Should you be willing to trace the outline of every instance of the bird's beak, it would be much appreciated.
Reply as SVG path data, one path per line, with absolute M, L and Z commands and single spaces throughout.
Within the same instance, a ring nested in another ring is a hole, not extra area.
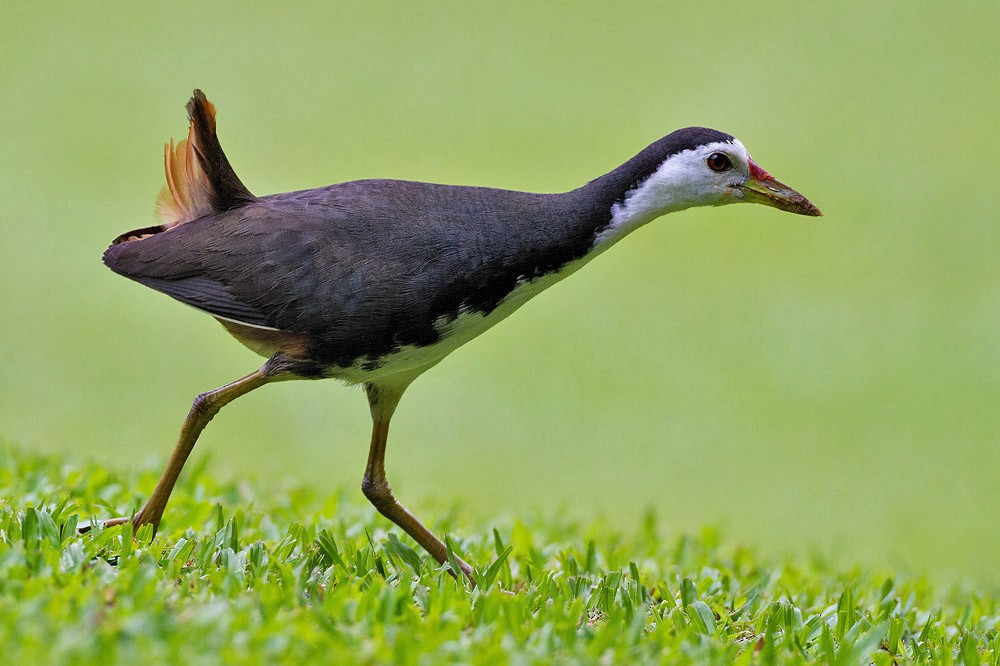
M 743 200 L 747 202 L 764 204 L 781 210 L 803 215 L 814 216 L 822 216 L 822 212 L 804 196 L 795 190 L 776 179 L 751 160 L 749 164 L 750 174 L 742 184 L 736 186 L 743 194 Z

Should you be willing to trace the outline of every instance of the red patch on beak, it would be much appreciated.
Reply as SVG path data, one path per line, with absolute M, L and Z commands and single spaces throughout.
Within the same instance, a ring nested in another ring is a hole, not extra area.
M 774 177 L 772 176 L 762 168 L 755 163 L 751 158 L 749 161 L 749 169 L 751 177 L 758 181 L 774 180 Z

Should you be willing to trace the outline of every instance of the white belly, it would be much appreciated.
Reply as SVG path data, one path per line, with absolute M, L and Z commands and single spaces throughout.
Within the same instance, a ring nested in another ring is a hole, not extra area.
M 521 281 L 496 308 L 486 315 L 476 312 L 460 312 L 458 317 L 451 321 L 441 320 L 434 326 L 441 336 L 438 342 L 425 346 L 406 346 L 383 358 L 380 366 L 373 370 L 366 370 L 360 363 L 350 368 L 331 368 L 329 376 L 351 383 L 361 383 L 375 381 L 393 376 L 414 377 L 433 366 L 453 351 L 503 320 L 536 295 L 576 271 L 594 255 L 590 255 L 565 265 L 562 269 L 531 281 Z

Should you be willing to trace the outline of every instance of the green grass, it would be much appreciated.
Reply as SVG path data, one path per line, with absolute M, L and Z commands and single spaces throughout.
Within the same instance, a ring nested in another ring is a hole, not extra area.
M 449 535 L 455 549 L 479 565 L 477 590 L 455 580 L 350 494 L 326 498 L 304 488 L 284 488 L 257 495 L 242 483 L 218 483 L 199 469 L 188 470 L 172 501 L 162 531 L 152 539 L 147 526 L 134 539 L 129 525 L 76 534 L 78 522 L 134 509 L 154 479 L 152 471 L 124 474 L 96 466 L 72 467 L 7 446 L 0 451 L 0 635 L 7 663 L 184 663 L 321 661 L 327 663 L 594 663 L 657 662 L 887 664 L 917 661 L 966 664 L 1000 663 L 1000 597 L 959 588 L 933 589 L 925 580 L 833 568 L 819 559 L 767 560 L 706 530 L 698 536 L 658 534 L 654 516 L 635 537 L 624 537 L 606 524 L 570 522 L 547 516 L 470 525 L 452 518 L 432 524 Z

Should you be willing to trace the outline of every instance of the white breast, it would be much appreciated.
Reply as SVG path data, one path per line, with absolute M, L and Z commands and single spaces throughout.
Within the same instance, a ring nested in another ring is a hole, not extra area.
M 331 368 L 328 375 L 350 383 L 362 383 L 380 380 L 394 375 L 407 376 L 416 376 L 433 366 L 453 351 L 486 331 L 507 317 L 535 296 L 580 268 L 598 252 L 592 252 L 582 258 L 567 264 L 557 271 L 533 280 L 522 280 L 495 309 L 485 315 L 475 311 L 462 311 L 454 320 L 440 319 L 435 326 L 441 337 L 437 343 L 425 346 L 406 346 L 381 359 L 381 365 L 375 370 L 366 370 L 361 362 L 350 368 Z

